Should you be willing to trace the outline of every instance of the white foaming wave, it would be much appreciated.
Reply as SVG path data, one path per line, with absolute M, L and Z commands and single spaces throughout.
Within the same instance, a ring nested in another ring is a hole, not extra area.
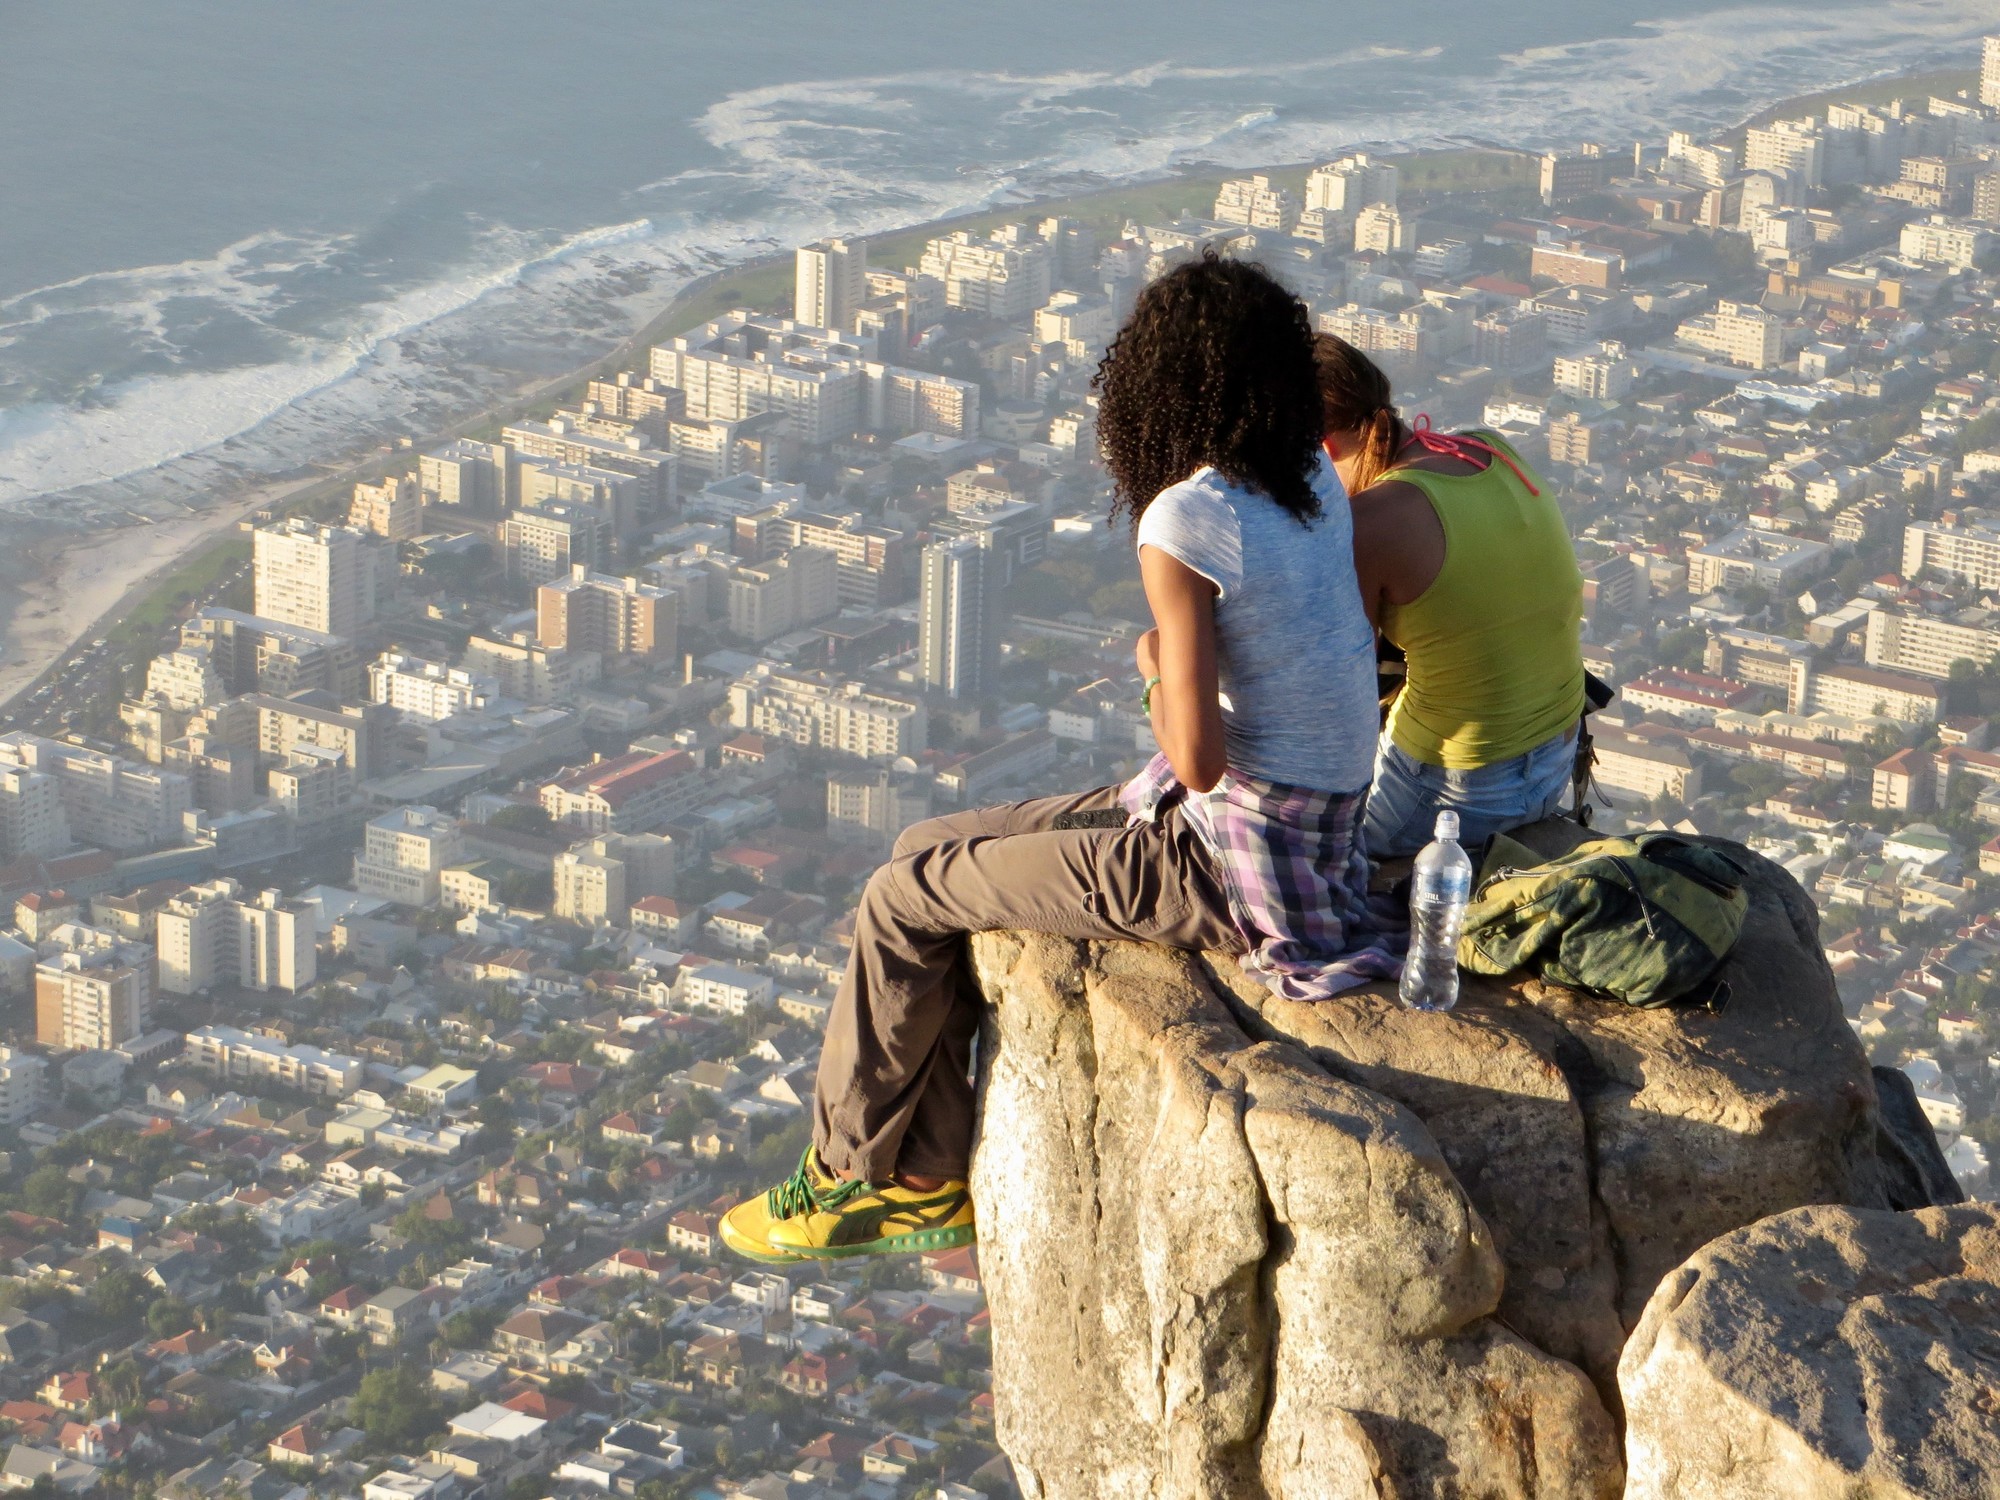
M 526 258 L 515 255 L 465 273 L 417 286 L 384 303 L 359 310 L 353 330 L 317 341 L 292 336 L 296 358 L 238 368 L 142 377 L 102 391 L 90 405 L 70 406 L 44 402 L 0 411 L 0 505 L 126 477 L 249 434 L 280 412 L 355 376 L 394 342 L 473 306 L 500 289 L 530 281 L 583 256 L 644 238 L 653 230 L 650 219 L 586 230 Z M 146 268 L 162 295 L 173 295 L 180 268 Z M 114 279 L 107 277 L 77 278 L 77 283 Z
M 1484 74 L 1469 78 L 1432 66 L 1443 50 L 1378 48 L 1256 65 L 1155 64 L 1131 69 L 1023 74 L 947 70 L 789 84 L 739 91 L 710 106 L 694 124 L 722 159 L 628 190 L 700 203 L 740 189 L 740 197 L 663 222 L 641 221 L 588 231 L 537 257 L 507 242 L 509 265 L 435 283 L 422 307 L 399 299 L 350 338 L 307 348 L 287 366 L 140 383 L 91 412 L 0 412 L 0 500 L 139 470 L 204 444 L 234 464 L 271 469 L 351 445 L 357 432 L 382 432 L 389 412 L 439 414 L 436 387 L 469 378 L 449 362 L 467 325 L 483 320 L 515 338 L 588 353 L 569 318 L 601 316 L 606 338 L 620 315 L 625 330 L 686 277 L 832 233 L 867 234 L 1016 201 L 1058 185 L 1152 179 L 1194 162 L 1234 165 L 1324 157 L 1355 144 L 1409 146 L 1494 141 L 1536 145 L 1726 123 L 1772 98 L 1963 58 L 1961 50 L 1991 22 L 1990 8 L 1954 0 L 1920 0 L 1856 13 L 1810 12 L 1796 5 L 1755 6 L 1636 28 L 1628 35 L 1498 56 Z M 1297 84 L 1354 65 L 1404 67 L 1425 89 L 1422 110 L 1327 112 L 1328 98 L 1361 97 L 1364 89 L 1299 91 Z M 649 307 L 619 302 L 618 274 L 647 272 Z M 35 453 L 59 462 L 65 445 L 98 461 L 46 469 L 21 461 Z M 1742 41 L 1753 35 L 1799 37 L 1797 44 L 1755 55 Z M 198 408 L 213 417 L 174 430 L 175 392 L 183 414 Z M 409 330 L 432 325 L 439 335 L 410 344 Z M 104 414 L 123 410 L 131 420 L 123 431 Z

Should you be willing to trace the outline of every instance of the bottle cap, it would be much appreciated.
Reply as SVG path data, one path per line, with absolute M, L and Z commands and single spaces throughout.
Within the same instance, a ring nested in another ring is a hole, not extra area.
M 1446 810 L 1438 813 L 1434 830 L 1434 837 L 1439 840 L 1457 840 L 1460 829 L 1459 815 L 1454 811 Z

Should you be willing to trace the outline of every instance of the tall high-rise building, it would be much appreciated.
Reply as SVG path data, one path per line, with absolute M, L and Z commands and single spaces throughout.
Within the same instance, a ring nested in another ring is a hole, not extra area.
M 794 321 L 808 326 L 842 332 L 849 331 L 862 304 L 868 300 L 866 241 L 833 238 L 800 247 L 796 252 Z
M 385 577 L 385 554 L 379 543 L 352 527 L 319 525 L 298 517 L 255 530 L 253 548 L 254 612 L 257 616 L 337 636 L 350 636 L 376 616 L 378 590 Z
M 247 897 L 234 880 L 225 878 L 192 886 L 169 900 L 155 916 L 160 991 L 176 994 L 199 994 L 219 983 L 232 982 L 252 991 L 277 990 L 296 993 L 312 984 L 316 976 L 316 923 L 310 906 L 285 900 L 275 889 Z
M 1982 62 L 1979 97 L 1981 104 L 1990 107 L 2000 107 L 2000 34 L 1983 38 Z
M 998 590 L 992 552 L 969 537 L 931 544 L 922 554 L 920 608 L 920 672 L 925 685 L 952 698 L 977 698 L 989 688 L 992 662 L 997 653 L 997 620 Z
M 286 900 L 276 889 L 266 889 L 254 897 L 233 902 L 238 938 L 238 981 L 246 990 L 297 993 L 311 985 L 316 977 L 316 922 L 312 907 L 302 902 Z
M 155 917 L 160 990 L 170 994 L 194 994 L 207 990 L 231 971 L 236 937 L 235 881 L 224 879 L 192 886 L 170 899 Z

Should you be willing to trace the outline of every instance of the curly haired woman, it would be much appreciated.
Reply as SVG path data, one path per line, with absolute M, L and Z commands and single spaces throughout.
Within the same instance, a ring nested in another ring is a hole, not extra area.
M 970 1072 L 979 998 L 966 965 L 966 934 L 1007 928 L 1228 951 L 1280 994 L 1317 998 L 1398 970 L 1396 957 L 1373 940 L 1365 911 L 1366 861 L 1357 837 L 1377 725 L 1374 641 L 1355 577 L 1348 506 L 1323 452 L 1310 323 L 1301 303 L 1256 266 L 1209 257 L 1181 266 L 1147 287 L 1098 370 L 1100 443 L 1117 492 L 1112 514 L 1133 520 L 1143 583 L 1158 626 L 1138 639 L 1137 662 L 1161 755 L 1131 784 L 942 817 L 909 828 L 868 883 L 857 910 L 853 953 L 827 1029 L 816 1087 L 813 1142 L 792 1179 L 730 1211 L 722 1235 L 739 1254 L 776 1262 L 934 1249 L 973 1242 L 976 1218 L 966 1183 L 976 1112 Z

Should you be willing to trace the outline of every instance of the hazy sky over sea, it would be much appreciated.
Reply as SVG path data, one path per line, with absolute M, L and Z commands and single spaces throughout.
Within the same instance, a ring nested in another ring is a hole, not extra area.
M 1705 6 L 1654 0 L 1521 0 L 1501 33 L 1483 0 L 1396 7 L 1266 0 L 1217 5 L 1026 0 L 980 7 L 915 0 L 614 0 L 558 11 L 532 0 L 96 0 L 86 5 L 0 0 L 0 509 L 66 490 L 143 507 L 194 498 L 224 479 L 284 470 L 371 437 L 422 431 L 525 373 L 558 373 L 608 346 L 701 269 L 831 231 L 881 229 L 1026 194 L 1191 165 L 1305 159 L 1354 143 L 1479 139 L 1536 145 L 1728 122 L 1766 100 L 1884 71 L 1966 63 L 1995 10 L 1984 0 Z

